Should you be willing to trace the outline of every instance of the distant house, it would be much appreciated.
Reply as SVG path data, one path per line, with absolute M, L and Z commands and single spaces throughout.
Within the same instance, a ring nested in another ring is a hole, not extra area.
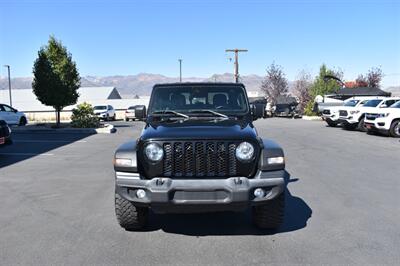
M 83 87 L 79 88 L 78 92 L 80 96 L 78 100 L 79 102 L 88 101 L 109 100 L 122 99 L 122 98 L 117 88 L 113 87 Z

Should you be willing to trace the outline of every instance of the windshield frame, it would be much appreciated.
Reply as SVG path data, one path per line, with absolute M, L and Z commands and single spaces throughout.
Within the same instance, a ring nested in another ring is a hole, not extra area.
M 251 114 L 251 110 L 248 98 L 247 92 L 243 84 L 227 83 L 214 84 L 200 83 L 194 83 L 192 84 L 169 84 L 155 85 L 152 91 L 148 108 L 148 115 L 152 117 L 153 113 L 162 110 L 153 110 L 153 107 L 155 99 L 155 94 L 157 90 L 162 90 L 170 88 L 182 88 L 182 90 L 200 88 L 204 90 L 208 88 L 225 88 L 230 87 L 240 89 L 243 95 L 245 110 L 240 110 L 218 109 L 211 109 L 207 107 L 201 108 L 175 109 L 166 109 L 164 110 L 178 112 L 187 115 L 191 117 L 198 117 L 196 116 L 209 117 L 209 116 L 216 117 L 211 113 L 203 112 L 199 113 L 189 111 L 198 110 L 200 111 L 205 110 L 211 110 L 223 114 L 227 116 L 245 116 Z

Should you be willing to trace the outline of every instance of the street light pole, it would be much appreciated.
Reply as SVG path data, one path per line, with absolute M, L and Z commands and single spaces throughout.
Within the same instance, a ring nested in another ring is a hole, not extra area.
M 7 67 L 8 71 L 8 75 L 9 91 L 9 99 L 10 105 L 12 108 L 12 101 L 11 86 L 10 71 L 10 66 L 8 65 L 4 65 L 4 67 Z
M 180 84 L 182 81 L 182 59 L 178 59 L 180 67 Z
M 234 74 L 235 78 L 235 82 L 238 83 L 239 83 L 239 70 L 238 53 L 241 52 L 246 52 L 249 50 L 245 49 L 226 49 L 225 52 L 234 52 L 235 54 L 235 72 Z

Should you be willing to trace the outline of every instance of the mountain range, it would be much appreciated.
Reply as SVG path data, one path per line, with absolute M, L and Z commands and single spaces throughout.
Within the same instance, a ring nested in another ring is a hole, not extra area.
M 136 95 L 149 95 L 154 84 L 161 83 L 170 83 L 179 81 L 179 77 L 169 77 L 159 74 L 142 73 L 135 75 L 98 76 L 86 76 L 81 78 L 81 86 L 86 87 L 107 86 L 116 87 L 120 93 L 125 98 L 130 98 Z M 222 74 L 215 74 L 207 78 L 197 77 L 193 77 L 183 78 L 182 82 L 233 82 L 234 78 L 233 74 L 227 73 Z M 241 76 L 241 81 L 246 87 L 248 91 L 259 91 L 262 83 L 263 77 L 258 75 L 245 75 Z M 12 89 L 31 89 L 32 77 L 18 77 L 16 78 L 12 78 Z M 383 89 L 393 93 L 393 95 L 400 95 L 400 86 L 391 86 Z M 8 89 L 8 79 L 5 77 L 0 77 L 0 89 Z M 289 82 L 289 91 L 291 91 L 293 82 Z

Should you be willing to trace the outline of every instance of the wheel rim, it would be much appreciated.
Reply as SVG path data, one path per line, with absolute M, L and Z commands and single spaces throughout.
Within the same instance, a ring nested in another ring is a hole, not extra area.
M 394 128 L 394 131 L 395 135 L 400 136 L 400 122 L 398 123 L 397 124 Z

